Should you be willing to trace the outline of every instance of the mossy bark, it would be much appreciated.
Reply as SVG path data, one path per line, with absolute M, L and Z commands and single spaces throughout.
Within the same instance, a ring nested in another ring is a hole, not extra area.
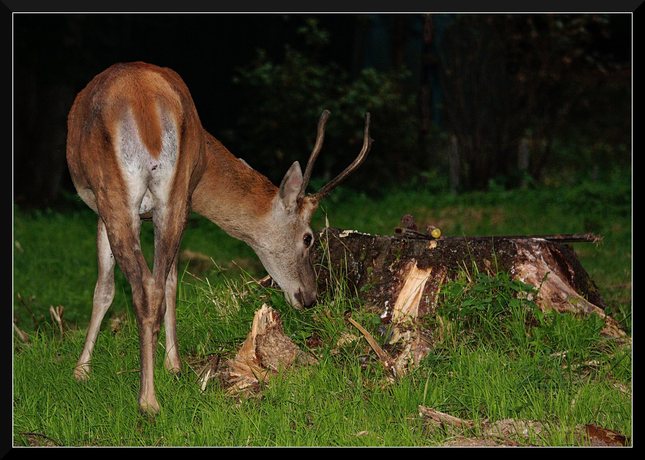
M 455 237 L 433 240 L 392 236 L 371 235 L 355 231 L 327 228 L 322 230 L 312 256 L 317 273 L 320 293 L 334 288 L 340 279 L 364 301 L 365 308 L 387 315 L 391 312 L 409 276 L 418 276 L 419 270 L 426 274 L 415 309 L 420 317 L 434 312 L 439 292 L 444 281 L 453 278 L 459 271 L 495 273 L 503 271 L 538 289 L 537 303 L 543 310 L 552 309 L 580 314 L 596 313 L 605 319 L 604 333 L 613 336 L 625 336 L 624 332 L 615 320 L 604 313 L 605 304 L 596 286 L 578 260 L 571 246 L 535 237 Z

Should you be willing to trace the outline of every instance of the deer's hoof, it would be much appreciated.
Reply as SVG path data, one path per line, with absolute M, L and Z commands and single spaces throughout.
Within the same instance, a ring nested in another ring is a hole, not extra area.
M 154 397 L 148 400 L 143 400 L 143 399 L 139 401 L 139 408 L 142 413 L 146 415 L 153 416 L 157 415 L 160 411 L 160 407 L 158 403 Z
M 74 376 L 77 381 L 86 381 L 89 379 L 90 375 L 90 368 L 89 364 L 85 363 L 81 364 L 77 364 L 77 365 L 74 370 Z
M 171 358 L 167 356 L 164 362 L 164 366 L 166 370 L 170 373 L 174 375 L 177 375 L 181 373 L 181 361 L 177 358 L 171 359 Z

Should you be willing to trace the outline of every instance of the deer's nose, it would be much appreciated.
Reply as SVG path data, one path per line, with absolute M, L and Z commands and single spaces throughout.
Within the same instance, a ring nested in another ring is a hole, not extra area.
M 308 308 L 315 304 L 316 300 L 316 293 L 306 294 L 299 290 L 294 296 L 295 298 L 303 307 Z

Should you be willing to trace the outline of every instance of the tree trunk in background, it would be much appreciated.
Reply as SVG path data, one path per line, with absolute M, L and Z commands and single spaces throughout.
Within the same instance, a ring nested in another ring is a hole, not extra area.
M 39 182 L 40 192 L 36 191 L 36 196 L 40 196 L 45 204 L 50 204 L 57 198 L 63 177 L 67 170 L 66 157 L 66 130 L 67 115 L 75 95 L 73 88 L 67 85 L 61 85 L 50 88 L 44 98 L 45 102 L 44 113 L 38 117 L 40 126 L 53 121 L 54 125 L 47 129 L 42 129 L 43 136 L 39 138 L 36 145 L 45 166 L 40 169 L 40 178 Z
M 521 185 L 524 189 L 528 185 L 526 176 L 528 173 L 530 161 L 530 156 L 531 150 L 530 146 L 531 142 L 527 137 L 523 137 L 520 141 L 518 149 L 518 169 L 521 175 Z
M 66 170 L 65 152 L 66 144 L 66 118 L 74 97 L 74 89 L 66 85 L 45 86 L 36 84 L 37 77 L 26 81 L 27 89 L 26 94 L 20 93 L 18 97 L 25 96 L 24 100 L 29 109 L 22 111 L 21 123 L 23 127 L 20 132 L 22 136 L 16 136 L 15 150 L 21 154 L 23 160 L 15 165 L 15 193 L 17 202 L 43 206 L 51 205 L 57 198 Z
M 449 184 L 451 193 L 455 194 L 459 191 L 460 183 L 460 168 L 459 147 L 456 135 L 452 135 L 450 139 L 450 144 L 448 148 L 449 170 Z
M 405 15 L 394 15 L 392 22 L 391 31 L 390 50 L 391 54 L 390 56 L 392 68 L 399 69 L 405 65 L 405 54 L 408 39 L 407 18 Z
M 431 157 L 430 141 L 429 136 L 432 124 L 432 96 L 433 98 L 430 76 L 433 63 L 433 58 L 431 49 L 433 32 L 432 22 L 432 18 L 430 14 L 424 15 L 423 32 L 423 40 L 421 62 L 419 101 L 420 123 L 419 141 L 421 150 L 426 158 Z
M 364 15 L 359 15 L 356 19 L 356 26 L 354 31 L 354 35 L 352 55 L 352 66 L 351 71 L 353 76 L 357 76 L 363 68 L 365 61 L 366 38 L 370 24 L 370 21 L 368 17 Z
M 15 27 L 22 39 L 15 44 L 14 93 L 16 122 L 14 152 L 14 198 L 17 204 L 24 206 L 42 207 L 51 206 L 55 203 L 68 176 L 65 155 L 66 148 L 67 116 L 76 93 L 89 81 L 81 69 L 87 71 L 100 53 L 87 47 L 84 26 L 89 17 L 81 15 L 61 17 L 50 21 L 46 15 L 37 17 L 30 22 L 17 17 Z M 44 44 L 37 39 L 43 29 L 47 30 L 47 36 L 52 38 L 51 44 Z M 124 17 L 121 23 L 127 23 L 128 19 Z M 73 55 L 74 60 L 64 61 Z M 123 27 L 119 33 L 125 33 Z

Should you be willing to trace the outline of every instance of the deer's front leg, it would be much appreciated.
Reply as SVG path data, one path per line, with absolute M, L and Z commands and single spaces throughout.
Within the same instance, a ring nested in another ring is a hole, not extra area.
M 94 292 L 93 301 L 93 306 L 91 318 L 87 333 L 84 347 L 76 366 L 74 370 L 74 376 L 79 381 L 88 379 L 90 372 L 90 363 L 93 350 L 95 345 L 102 321 L 113 300 L 115 292 L 114 270 L 115 260 L 111 250 L 103 220 L 99 216 L 98 221 L 97 234 L 98 277 Z

